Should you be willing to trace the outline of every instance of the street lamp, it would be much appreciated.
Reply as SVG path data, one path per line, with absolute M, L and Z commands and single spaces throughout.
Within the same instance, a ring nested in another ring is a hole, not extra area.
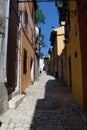
M 62 8 L 63 6 L 63 0 L 57 0 L 56 3 L 56 4 L 58 8 Z
M 68 15 L 70 15 L 72 18 L 72 16 L 76 16 L 76 10 L 69 10 L 68 7 L 68 0 L 65 0 L 66 1 L 62 0 L 56 0 L 56 5 L 59 11 L 64 12 L 63 14 Z M 69 0 L 70 1 L 77 1 L 75 0 Z M 64 6 L 66 9 L 63 9 Z M 69 12 L 69 13 L 68 14 L 68 12 Z

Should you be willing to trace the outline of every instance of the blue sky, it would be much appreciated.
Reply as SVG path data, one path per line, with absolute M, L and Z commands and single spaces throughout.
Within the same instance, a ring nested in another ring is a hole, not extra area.
M 55 27 L 55 28 L 59 26 L 58 19 L 58 12 L 56 6 L 55 7 L 55 2 L 40 2 L 38 3 L 39 9 L 41 9 L 45 15 L 46 19 L 45 20 L 45 24 L 42 24 L 40 25 L 41 29 L 41 33 L 44 34 L 45 38 L 44 42 L 46 43 L 47 47 L 43 48 L 41 48 L 41 52 L 45 55 L 48 55 L 48 51 L 50 47 L 50 43 L 49 39 L 50 39 L 51 28 L 54 27 Z

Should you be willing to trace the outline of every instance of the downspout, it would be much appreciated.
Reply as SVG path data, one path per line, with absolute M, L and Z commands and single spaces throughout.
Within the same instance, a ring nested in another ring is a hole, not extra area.
M 22 22 L 21 24 L 22 16 L 22 3 L 19 3 L 18 12 L 19 10 L 18 14 L 19 12 L 18 19 L 19 24 L 18 27 L 18 33 L 17 37 L 18 35 L 17 40 L 18 45 L 17 58 L 17 85 L 15 89 L 15 91 L 19 92 L 20 88 L 20 63 L 21 49 L 21 30 L 22 26 L 21 28 L 22 24 L 21 26 Z
M 5 25 L 5 35 L 4 48 L 4 82 L 7 82 L 7 52 L 8 38 L 8 34 L 9 20 L 9 14 L 10 4 L 10 0 L 6 0 L 7 10 L 6 11 L 6 15 L 5 20 L 6 18 Z

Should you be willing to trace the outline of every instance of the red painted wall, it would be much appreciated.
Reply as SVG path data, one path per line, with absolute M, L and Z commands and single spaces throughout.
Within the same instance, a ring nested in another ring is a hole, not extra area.
M 78 18 L 79 24 L 80 38 L 81 51 L 82 65 L 82 71 L 83 85 L 83 105 L 85 106 L 83 106 L 86 111 L 87 111 L 87 0 L 83 0 L 82 2 L 82 0 L 78 0 L 77 4 L 78 2 L 78 11 L 79 17 Z

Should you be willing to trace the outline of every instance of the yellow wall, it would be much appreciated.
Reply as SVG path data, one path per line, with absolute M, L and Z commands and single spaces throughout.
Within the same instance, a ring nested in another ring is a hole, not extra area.
M 57 31 L 57 52 L 58 56 L 61 55 L 62 52 L 65 46 L 64 43 L 64 26 L 60 26 L 62 27 L 55 28 L 54 30 Z M 63 34 L 63 35 L 62 36 L 62 34 Z
M 20 91 L 21 93 L 25 91 L 28 86 L 29 88 L 29 86 L 31 82 L 31 78 L 35 79 L 34 78 L 34 43 L 32 39 L 32 34 L 34 30 L 34 23 L 32 19 L 31 9 L 29 8 L 33 7 L 32 2 L 31 4 L 30 2 L 31 6 L 28 5 L 30 4 L 24 3 L 23 6 L 22 22 L 22 26 L 21 39 L 21 59 L 20 63 L 21 61 L 20 66 Z M 27 52 L 27 70 L 26 75 L 23 71 L 23 68 L 24 54 L 24 48 Z M 28 18 L 28 23 L 29 21 L 27 31 L 26 30 L 24 22 L 24 14 L 25 8 L 27 12 L 29 17 Z M 31 69 L 30 64 L 31 66 L 31 60 L 33 61 L 32 76 L 31 75 Z
M 69 87 L 69 74 L 68 61 L 68 57 L 71 57 L 71 66 L 72 76 L 71 74 L 72 80 L 72 90 L 73 94 L 77 101 L 82 107 L 83 103 L 83 97 L 82 82 L 82 72 L 81 59 L 80 46 L 79 37 L 79 33 L 78 22 L 77 13 L 76 16 L 70 17 L 70 28 L 71 26 L 69 36 L 69 42 L 66 46 L 67 50 L 67 83 Z M 72 1 L 71 2 L 70 0 L 69 5 L 70 10 L 75 10 L 76 8 L 76 3 Z M 77 57 L 74 56 L 77 55 Z
M 58 61 L 59 63 L 59 58 L 58 58 L 62 53 L 63 50 L 65 46 L 64 41 L 64 26 L 62 26 L 60 27 L 52 29 L 57 32 L 57 34 L 54 45 L 53 50 L 53 56 L 54 54 L 53 59 L 53 63 L 54 73 L 57 72 L 55 73 L 59 76 L 60 73 L 59 68 Z

